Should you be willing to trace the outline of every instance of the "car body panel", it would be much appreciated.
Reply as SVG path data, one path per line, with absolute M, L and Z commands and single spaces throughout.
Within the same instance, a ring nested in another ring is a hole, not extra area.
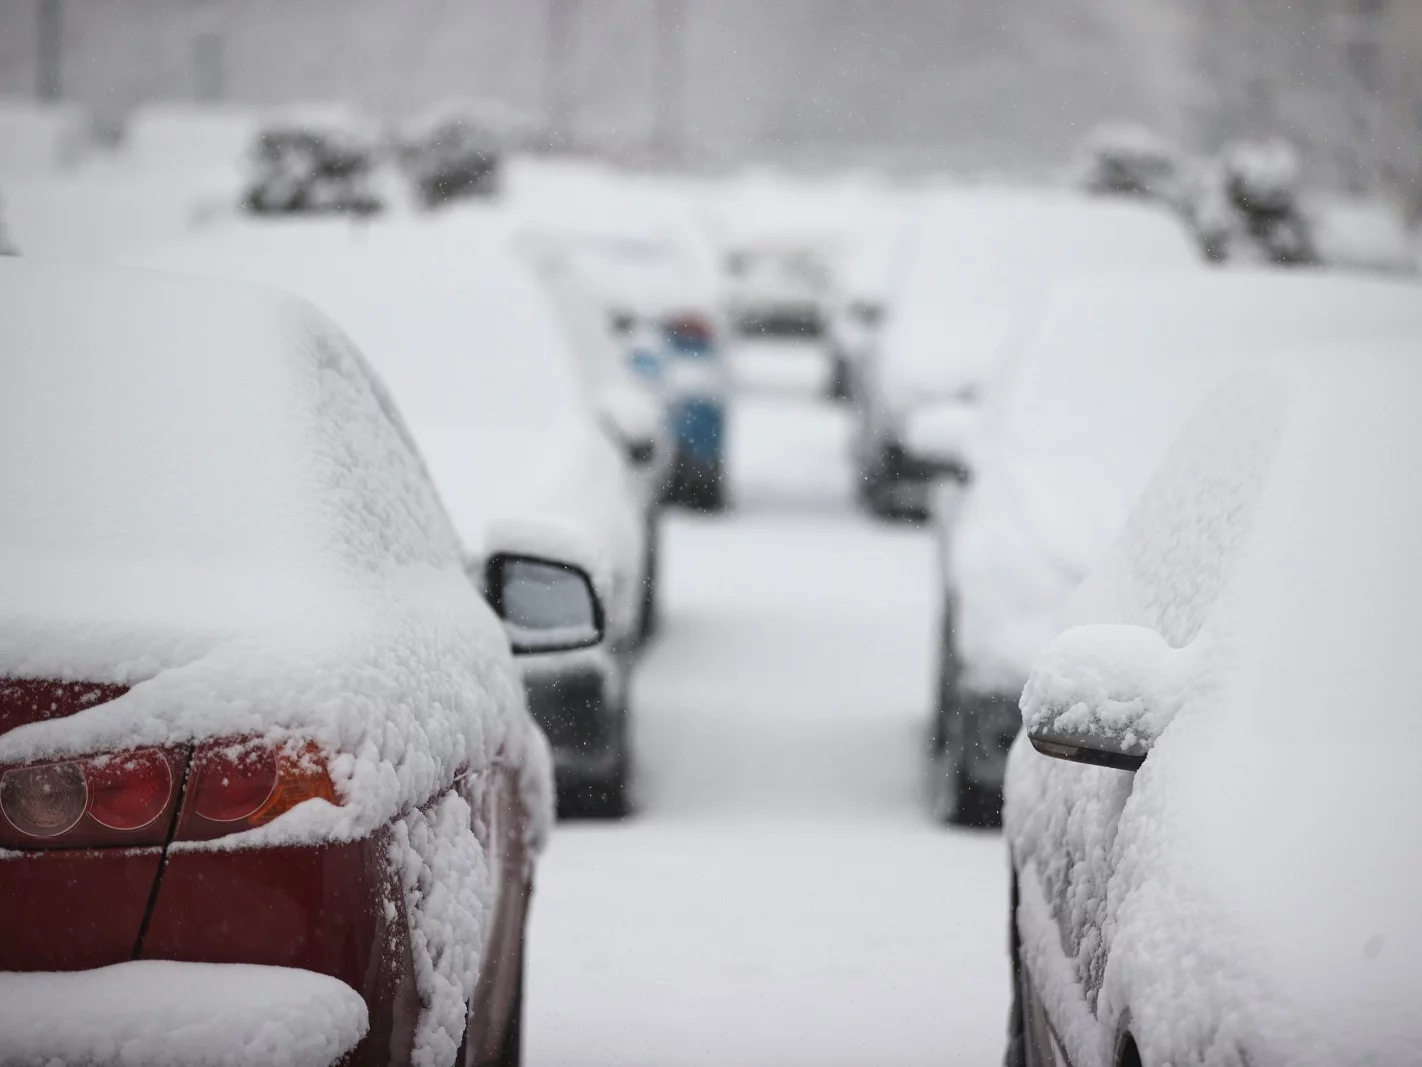
M 133 959 L 163 856 L 160 848 L 141 849 L 61 850 L 42 852 L 7 852 L 0 856 L 0 898 L 5 904 L 5 934 L 0 940 L 0 971 L 59 971 L 91 969 Z

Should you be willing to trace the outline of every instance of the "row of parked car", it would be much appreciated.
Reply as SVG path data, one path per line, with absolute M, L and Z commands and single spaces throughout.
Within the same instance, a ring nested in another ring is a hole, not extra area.
M 485 209 L 427 224 L 239 223 L 141 253 L 130 268 L 78 269 L 12 259 L 0 263 L 0 442 L 15 461 L 0 466 L 0 574 L 0 893 L 10 914 L 0 944 L 0 1062 L 182 1062 L 210 1062 L 213 1049 L 278 1050 L 291 1063 L 518 1064 L 524 930 L 538 856 L 556 811 L 619 817 L 632 803 L 627 690 L 635 656 L 657 626 L 659 512 L 667 500 L 713 509 L 723 501 L 724 400 L 717 307 L 677 278 L 674 247 L 614 248 L 550 220 Z M 643 294 L 635 308 L 605 287 L 620 262 Z
M 946 823 L 1004 827 L 1011 859 L 1010 934 L 1014 987 L 1008 1065 L 1411 1063 L 1422 1038 L 1408 1000 L 1418 987 L 1422 927 L 1410 902 L 1422 888 L 1416 777 L 1403 763 L 1415 725 L 1411 712 L 1422 499 L 1415 476 L 1422 366 L 1422 291 L 1414 282 L 1329 272 L 1210 267 L 1176 218 L 1147 204 L 1067 193 L 962 191 L 932 195 L 912 216 L 881 327 L 863 331 L 852 365 L 863 501 L 875 513 L 927 519 L 937 541 L 943 608 L 936 698 L 926 750 L 932 812 Z

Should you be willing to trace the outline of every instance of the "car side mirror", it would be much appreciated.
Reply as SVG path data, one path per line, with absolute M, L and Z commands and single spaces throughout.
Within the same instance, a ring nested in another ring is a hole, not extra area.
M 580 568 L 570 564 L 524 555 L 501 553 L 491 556 L 485 566 L 485 586 L 487 599 L 505 626 L 514 654 L 519 655 L 563 652 L 593 647 L 601 642 L 605 633 L 604 611 L 590 576 Z
M 1036 660 L 1021 699 L 1024 726 L 1032 746 L 1041 754 L 1070 761 L 1133 771 L 1142 765 L 1159 735 L 1176 713 L 1189 689 L 1190 649 L 1172 649 L 1157 632 L 1140 626 L 1103 624 L 1070 628 L 1051 641 Z
M 659 405 L 645 391 L 624 385 L 604 388 L 599 398 L 599 412 L 604 428 L 621 449 L 631 465 L 639 468 L 648 466 L 656 459 L 660 440 L 662 413 Z

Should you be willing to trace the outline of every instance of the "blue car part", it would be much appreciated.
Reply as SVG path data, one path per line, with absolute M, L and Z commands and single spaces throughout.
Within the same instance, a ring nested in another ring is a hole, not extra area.
M 669 413 L 670 428 L 684 457 L 706 464 L 718 463 L 722 455 L 725 427 L 725 405 L 719 400 L 697 397 L 689 397 L 674 402 Z

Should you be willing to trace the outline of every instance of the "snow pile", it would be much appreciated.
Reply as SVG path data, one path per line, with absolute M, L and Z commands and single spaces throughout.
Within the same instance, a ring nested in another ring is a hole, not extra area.
M 910 243 L 900 254 L 899 276 L 892 292 L 893 308 L 882 333 L 878 372 L 885 404 L 897 414 L 921 401 L 946 397 L 984 380 L 1015 338 L 1030 326 L 1029 316 L 1053 278 L 1099 270 L 1184 267 L 1199 260 L 1182 227 L 1164 211 L 1143 205 L 1055 193 L 983 189 L 936 193 L 927 197 L 920 216 L 905 232 Z
M 393 824 L 390 858 L 404 892 L 417 982 L 422 1008 L 416 1028 L 413 1055 L 414 1067 L 449 1067 L 454 1064 L 467 1024 L 467 1009 L 479 974 L 492 888 L 484 853 L 472 828 L 472 808 L 457 791 L 450 792 L 426 811 L 415 811 Z
M 387 396 L 343 337 L 308 307 L 280 295 L 137 272 L 86 271 L 0 262 L 0 344 L 9 355 L 0 368 L 0 449 L 28 460 L 0 466 L 0 581 L 7 593 L 0 629 L 0 674 L 132 684 L 128 694 L 68 718 L 25 726 L 0 737 L 0 763 L 227 736 L 306 737 L 329 752 L 341 805 L 309 802 L 260 829 L 195 848 L 357 838 L 449 788 L 457 767 L 478 773 L 523 722 L 522 701 L 504 633 L 463 572 L 457 537 Z
M 1412 336 L 1422 333 L 1422 305 L 1413 286 L 1351 278 L 1285 276 L 1273 272 L 1193 272 L 1088 277 L 1054 287 L 1031 337 L 1002 368 L 990 391 L 984 433 L 975 450 L 975 482 L 943 545 L 955 602 L 957 639 L 968 686 L 986 691 L 1019 692 L 1038 649 L 1059 630 L 1064 600 L 1110 544 L 1175 433 L 1202 399 L 1235 371 L 1254 365 L 1268 352 L 1331 339 Z
M 88 115 L 76 106 L 0 97 L 0 175 L 40 175 L 80 162 L 89 147 Z
M 1273 372 L 1235 380 L 1193 418 L 1142 496 L 1121 538 L 1071 603 L 1070 619 L 1095 631 L 1121 623 L 1154 629 L 1178 664 L 1204 641 L 1213 648 L 1208 661 L 1135 776 L 1041 758 L 1020 740 L 1009 762 L 1005 827 L 1023 876 L 1019 919 L 1024 955 L 1068 1053 L 1077 1062 L 1101 1062 L 1127 1020 L 1145 1061 L 1270 1067 L 1413 1062 L 1422 1037 L 1413 1002 L 1422 979 L 1422 924 L 1415 906 L 1422 880 L 1411 844 L 1422 832 L 1422 793 L 1411 763 L 1422 734 L 1411 704 L 1422 679 L 1415 605 L 1422 589 L 1415 543 L 1422 528 L 1422 495 L 1410 474 L 1422 460 L 1414 399 L 1422 389 L 1422 330 L 1402 340 L 1357 340 L 1325 350 L 1298 349 L 1273 362 Z M 1141 659 L 1101 645 L 1070 669 L 1131 677 Z
M 367 1006 L 356 992 L 337 979 L 300 970 L 255 965 L 136 961 L 92 970 L 69 973 L 0 974 L 0 1061 L 9 1064 L 44 1064 L 48 1067 L 97 1067 L 102 1064 L 141 1064 L 145 1067 L 326 1067 L 355 1046 L 368 1028 Z

